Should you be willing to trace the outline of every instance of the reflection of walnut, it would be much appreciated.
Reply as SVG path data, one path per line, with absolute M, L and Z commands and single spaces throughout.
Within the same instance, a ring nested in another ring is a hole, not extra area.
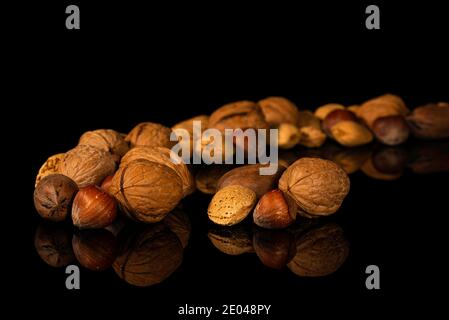
M 129 150 L 129 146 L 127 141 L 125 141 L 121 134 L 113 130 L 107 129 L 98 129 L 100 130 L 89 131 L 85 133 L 81 136 L 79 141 L 79 145 L 89 145 L 97 148 L 111 153 L 115 161 L 119 162 L 121 157 Z
M 329 224 L 307 232 L 296 241 L 296 253 L 291 262 L 287 265 L 291 271 L 300 276 L 310 277 L 325 276 L 337 271 L 347 258 L 349 251 L 349 245 L 343 234 L 343 230 L 336 224 Z
M 129 162 L 127 165 L 120 167 L 114 176 L 109 191 L 118 201 L 121 208 L 127 216 L 135 220 L 151 223 L 160 221 L 178 204 L 182 197 L 182 183 L 181 179 L 175 171 L 169 167 L 152 161 L 144 160 L 140 159 Z
M 270 127 L 276 127 L 284 123 L 292 124 L 293 125 L 297 125 L 299 118 L 299 113 L 298 109 L 294 103 L 285 98 L 281 97 L 268 97 L 258 102 L 262 110 L 265 117 L 266 121 Z
M 187 245 L 190 237 L 191 228 L 191 224 L 188 216 L 183 210 L 179 208 L 175 208 L 162 222 L 169 227 L 169 229 L 177 235 L 184 249 Z
M 56 154 L 48 158 L 39 170 L 37 177 L 36 176 L 35 187 L 36 187 L 41 180 L 43 178 L 48 175 L 58 173 L 59 171 L 59 165 L 61 160 L 64 156 L 64 153 L 59 153 L 61 154 Z
M 115 169 L 115 163 L 110 153 L 91 146 L 83 145 L 79 145 L 66 153 L 61 161 L 59 168 L 60 173 L 69 177 L 77 183 L 80 188 L 91 185 L 98 185 L 103 181 L 105 177 L 114 173 Z
M 304 211 L 311 216 L 324 216 L 329 215 L 337 211 L 346 195 L 349 191 L 349 179 L 347 175 L 341 167 L 331 161 L 317 158 L 301 158 L 288 167 L 279 180 L 279 189 L 294 199 L 300 209 Z
M 122 245 L 118 256 L 113 265 L 113 267 L 118 276 L 128 283 L 137 286 L 144 287 L 153 285 L 162 282 L 167 278 L 179 267 L 182 262 L 183 256 L 183 249 L 181 243 L 176 235 L 166 226 L 162 224 L 157 224 L 143 228 L 137 227 L 133 230 L 125 229 L 119 233 L 119 239 Z
M 139 124 L 131 130 L 124 140 L 129 141 L 131 147 L 140 146 L 161 147 L 172 148 L 178 141 L 170 141 L 171 129 L 160 124 L 148 122 L 144 122 Z
M 178 175 L 182 182 L 183 186 L 183 196 L 190 194 L 195 191 L 195 182 L 191 173 L 186 164 L 174 153 L 172 154 L 174 158 L 180 162 L 176 163 L 171 160 L 171 150 L 163 147 L 135 147 L 128 152 L 122 159 L 120 163 L 120 167 L 125 166 L 132 161 L 140 159 L 147 160 L 166 166 L 174 170 Z

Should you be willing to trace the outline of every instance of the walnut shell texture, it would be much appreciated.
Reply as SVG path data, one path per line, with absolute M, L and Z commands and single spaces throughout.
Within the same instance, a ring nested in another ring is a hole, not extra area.
M 164 165 L 154 162 L 146 160 L 136 160 L 129 163 L 125 166 L 121 166 L 114 176 L 109 191 L 118 201 L 121 208 L 127 216 L 135 220 L 150 223 L 158 222 L 164 218 L 169 212 L 175 208 L 182 198 L 182 182 L 177 173 L 172 169 Z
M 144 122 L 139 124 L 131 130 L 124 140 L 128 141 L 132 147 L 140 146 L 159 147 L 165 147 L 171 149 L 178 141 L 170 141 L 170 136 L 173 131 L 169 128 L 157 123 L 148 122 Z
M 120 166 L 121 167 L 125 166 L 132 161 L 142 159 L 161 164 L 166 166 L 170 168 L 175 171 L 178 175 L 182 182 L 183 188 L 183 195 L 184 197 L 194 192 L 196 188 L 194 179 L 190 171 L 187 166 L 174 152 L 172 155 L 178 159 L 179 163 L 174 163 L 171 159 L 171 150 L 163 147 L 135 147 L 128 152 L 122 159 Z
M 349 191 L 350 184 L 348 176 L 342 168 L 333 162 L 328 160 L 316 158 L 309 158 L 305 157 L 298 160 L 288 167 L 279 180 L 279 189 L 294 199 L 298 206 L 307 213 L 312 216 L 325 216 L 336 212 L 341 205 L 343 200 Z
M 297 107 L 294 103 L 287 99 L 282 97 L 269 97 L 257 102 L 260 106 L 265 117 L 266 121 L 270 127 L 276 127 L 284 123 L 288 123 L 293 125 L 297 125 L 299 118 L 299 112 Z
M 121 134 L 113 130 L 109 129 L 97 129 L 99 130 L 90 131 L 86 132 L 81 136 L 78 145 L 89 145 L 105 151 L 110 152 L 116 162 L 119 162 L 121 157 L 129 150 L 129 145 L 127 141 L 125 141 Z
M 61 161 L 59 168 L 60 173 L 69 177 L 77 183 L 79 188 L 91 185 L 99 185 L 103 181 L 105 177 L 114 173 L 116 166 L 113 158 L 111 154 L 92 146 L 84 145 L 79 145 L 66 153 Z
M 59 166 L 61 161 L 64 156 L 64 153 L 59 153 L 49 157 L 41 167 L 38 172 L 35 183 L 35 188 L 41 180 L 46 176 L 53 174 L 59 173 Z

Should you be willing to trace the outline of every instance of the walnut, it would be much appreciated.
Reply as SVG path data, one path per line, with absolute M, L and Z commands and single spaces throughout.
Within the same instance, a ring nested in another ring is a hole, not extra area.
M 36 176 L 35 187 L 36 187 L 41 180 L 46 176 L 53 174 L 59 173 L 59 167 L 61 160 L 64 156 L 64 153 L 60 153 L 52 156 L 48 158 L 39 170 L 37 177 Z
M 277 127 L 281 124 L 286 123 L 294 125 L 297 125 L 299 118 L 299 112 L 297 106 L 292 102 L 285 98 L 281 97 L 269 97 L 259 101 L 258 103 L 261 108 L 267 122 L 270 127 Z
M 175 171 L 169 167 L 153 161 L 139 159 L 131 162 L 124 166 L 121 166 L 114 176 L 109 191 L 117 200 L 125 214 L 132 219 L 143 222 L 152 223 L 162 220 L 169 212 L 175 208 L 182 198 L 182 183 L 181 179 Z
M 183 257 L 183 249 L 181 243 L 178 238 L 168 227 L 163 224 L 157 224 L 143 228 L 140 226 L 130 226 L 130 228 L 122 230 L 118 237 L 121 244 L 118 257 L 113 264 L 113 268 L 120 278 L 130 284 L 135 286 L 146 287 L 162 282 L 166 279 L 181 265 Z
M 105 177 L 114 173 L 115 169 L 115 163 L 111 154 L 92 146 L 84 145 L 79 145 L 66 153 L 61 161 L 59 168 L 60 173 L 69 177 L 77 183 L 79 188 L 91 185 L 99 185 Z
M 85 132 L 82 136 L 81 135 L 78 145 L 89 145 L 105 151 L 110 152 L 116 162 L 119 162 L 121 157 L 129 150 L 129 145 L 127 141 L 125 141 L 121 134 L 113 130 L 107 129 L 101 129 L 97 130 Z
M 294 199 L 298 206 L 310 216 L 324 216 L 329 215 L 337 211 L 348 192 L 350 183 L 347 175 L 341 167 L 331 161 L 317 158 L 301 158 L 288 167 L 281 177 L 279 183 L 279 189 Z
M 140 147 L 136 147 L 130 150 L 122 159 L 120 163 L 120 167 L 126 166 L 126 165 L 135 160 L 142 159 L 151 161 L 168 167 L 175 171 L 178 175 L 182 182 L 183 188 L 183 196 L 189 195 L 195 191 L 195 182 L 193 177 L 190 171 L 187 166 L 174 152 L 173 155 L 180 163 L 174 163 L 171 158 L 171 150 L 163 147 Z
M 369 100 L 363 103 L 360 107 L 355 110 L 356 115 L 363 120 L 366 125 L 371 129 L 374 121 L 381 117 L 397 115 L 406 115 L 409 111 L 400 97 L 391 94 L 387 94 L 382 96 Z
M 128 141 L 132 147 L 140 146 L 161 147 L 165 147 L 170 149 L 178 142 L 174 141 L 170 141 L 170 136 L 173 131 L 169 128 L 157 123 L 145 122 L 139 124 L 131 130 L 124 140 Z
M 208 127 L 217 129 L 223 132 L 226 129 L 235 129 L 239 128 L 244 129 L 250 128 L 259 129 L 264 129 L 268 128 L 268 124 L 266 122 L 262 111 L 259 105 L 250 101 L 239 101 L 222 106 L 212 113 L 209 119 Z
M 449 138 L 449 103 L 440 102 L 436 104 L 428 104 L 424 106 L 416 108 L 407 119 L 413 133 L 415 137 L 426 139 L 434 139 Z
M 312 277 L 325 276 L 333 273 L 338 270 L 347 258 L 349 251 L 349 244 L 344 236 L 343 231 L 337 224 L 331 223 L 307 232 L 296 241 L 296 254 L 291 261 L 287 265 L 290 270 L 299 276 L 308 277 Z

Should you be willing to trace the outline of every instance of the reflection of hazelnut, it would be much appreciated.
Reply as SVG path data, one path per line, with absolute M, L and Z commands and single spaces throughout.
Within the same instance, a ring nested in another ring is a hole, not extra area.
M 208 233 L 208 237 L 213 245 L 219 250 L 224 253 L 230 255 L 239 255 L 245 253 L 254 252 L 252 241 L 248 230 L 241 226 L 225 227 L 224 229 L 223 227 L 211 229 Z
M 296 218 L 297 206 L 295 201 L 278 189 L 276 189 L 267 193 L 261 197 L 254 210 L 253 217 L 255 224 L 263 228 L 274 229 L 287 227 L 294 222 Z
M 255 252 L 263 264 L 271 268 L 280 269 L 286 265 L 295 255 L 296 251 L 294 237 L 289 232 L 282 230 L 265 230 L 257 229 L 254 234 L 253 240 Z
M 373 163 L 373 160 L 370 156 L 361 167 L 361 171 L 368 176 L 377 180 L 384 180 L 386 181 L 399 179 L 402 174 L 402 172 L 396 173 L 384 173 L 380 171 L 375 167 Z
M 53 267 L 62 267 L 68 265 L 74 260 L 74 256 L 71 243 L 71 235 L 70 231 L 60 225 L 45 223 L 41 223 L 36 231 L 34 243 L 37 252 L 44 262 Z
M 408 139 L 410 131 L 405 118 L 401 115 L 395 115 L 391 116 L 381 117 L 375 120 L 372 126 L 372 130 L 377 139 L 384 144 L 393 146 L 400 144 L 404 142 Z
M 374 167 L 381 172 L 387 174 L 400 174 L 404 169 L 407 163 L 408 159 L 407 151 L 405 149 L 398 147 L 384 147 L 374 152 L 372 160 Z

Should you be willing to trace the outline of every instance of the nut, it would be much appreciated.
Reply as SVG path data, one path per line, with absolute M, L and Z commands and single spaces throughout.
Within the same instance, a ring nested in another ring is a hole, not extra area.
M 112 156 L 115 162 L 119 162 L 121 157 L 129 150 L 129 145 L 127 141 L 125 141 L 121 134 L 113 130 L 109 129 L 98 129 L 100 130 L 89 131 L 85 133 L 81 136 L 78 145 L 89 145 L 110 153 Z
M 275 188 L 281 175 L 285 168 L 281 166 L 278 166 L 276 173 L 272 175 L 260 175 L 259 169 L 267 165 L 257 164 L 252 164 L 235 168 L 224 174 L 219 180 L 217 184 L 217 191 L 231 185 L 238 185 L 249 189 L 255 192 L 258 199 L 266 193 L 271 190 Z
M 290 124 L 296 126 L 299 120 L 299 112 L 297 106 L 292 102 L 285 98 L 281 97 L 268 97 L 258 102 L 259 106 L 260 106 L 265 117 L 265 119 L 269 126 L 273 128 L 277 127 L 285 123 Z
M 182 198 L 182 182 L 179 176 L 174 170 L 167 166 L 154 162 L 140 159 L 132 161 L 125 166 L 121 166 L 114 176 L 112 182 L 110 189 L 110 193 L 116 198 L 125 214 L 132 219 L 143 222 L 152 223 L 162 220 L 169 212 L 175 208 Z
M 191 224 L 188 216 L 185 212 L 178 208 L 177 208 L 171 212 L 167 216 L 163 221 L 164 224 L 168 226 L 171 231 L 176 234 L 179 239 L 184 249 L 187 245 L 190 237 L 191 229 Z
M 334 161 L 336 163 L 341 166 L 344 171 L 348 174 L 354 173 L 354 172 L 358 171 L 365 162 L 371 155 L 371 151 L 370 148 L 365 148 L 361 147 L 363 148 L 344 149 L 331 156 L 330 160 Z
M 231 165 L 210 165 L 200 169 L 196 175 L 195 180 L 197 189 L 206 194 L 214 194 L 217 190 L 217 184 L 220 178 L 227 172 L 233 169 L 235 167 Z
M 408 139 L 410 131 L 404 116 L 400 115 L 392 115 L 394 116 L 389 116 L 377 118 L 373 123 L 372 130 L 376 138 L 381 142 L 387 145 L 393 146 L 398 145 L 404 142 Z
M 406 117 L 410 126 L 411 130 L 415 137 L 426 139 L 440 139 L 449 137 L 449 103 L 440 102 L 436 104 L 432 103 L 415 109 L 410 116 Z
M 219 190 L 212 199 L 208 207 L 208 215 L 210 220 L 217 224 L 230 226 L 238 223 L 248 216 L 256 203 L 256 193 L 248 188 L 238 185 L 230 185 Z
M 292 224 L 296 218 L 297 206 L 294 200 L 288 196 L 283 194 L 278 188 L 269 192 L 262 196 L 256 206 L 253 215 L 253 219 L 255 224 L 263 228 L 272 229 L 284 228 Z
M 121 245 L 118 256 L 113 265 L 114 270 L 120 278 L 130 284 L 141 287 L 147 287 L 162 282 L 172 274 L 181 264 L 183 257 L 183 248 L 177 236 L 166 226 L 162 224 L 156 224 L 142 228 L 141 226 L 133 226 L 120 232 L 119 237 L 119 242 Z
M 279 189 L 289 196 L 293 198 L 298 207 L 312 216 L 324 216 L 329 215 L 337 211 L 346 195 L 349 191 L 350 182 L 348 177 L 344 170 L 332 161 L 315 158 L 301 158 L 295 162 L 284 172 L 279 181 Z
M 449 142 L 446 141 L 424 142 L 419 141 L 413 145 L 411 151 L 411 157 L 412 161 L 409 165 L 414 173 L 422 174 L 438 172 L 445 172 L 449 171 Z
M 108 226 L 114 221 L 117 215 L 117 204 L 114 198 L 98 187 L 96 186 L 88 186 L 90 187 L 81 188 L 75 197 L 73 202 L 72 213 L 72 220 L 74 225 L 82 229 L 101 228 Z
M 345 238 L 342 229 L 336 224 L 331 223 L 321 227 L 319 227 L 308 232 L 296 241 L 296 254 L 287 266 L 294 273 L 303 277 L 316 277 L 325 276 L 333 273 L 338 270 L 347 258 L 349 251 L 349 244 Z
M 183 193 L 183 197 L 184 197 L 194 192 L 196 187 L 194 179 L 190 171 L 187 166 L 182 160 L 182 159 L 169 149 L 162 147 L 135 147 L 128 152 L 122 159 L 120 166 L 125 166 L 132 161 L 141 159 L 146 160 L 166 166 L 175 171 L 181 180 L 182 184 Z M 173 162 L 172 158 L 177 159 L 177 163 Z
M 356 122 L 352 121 L 341 121 L 333 126 L 330 131 L 333 138 L 340 144 L 347 147 L 352 147 L 364 145 L 369 143 L 372 141 L 373 137 L 371 133 L 367 128 L 360 124 Z
M 302 110 L 304 111 L 299 111 L 299 119 L 297 124 L 296 124 L 298 128 L 305 127 L 313 127 L 317 129 L 321 130 L 321 123 L 320 119 L 315 116 L 312 112 L 307 110 Z
M 271 268 L 280 269 L 284 267 L 295 256 L 296 252 L 294 236 L 288 232 L 283 230 L 256 230 L 253 238 L 254 248 L 257 255 L 263 264 Z
M 405 168 L 408 160 L 408 155 L 406 150 L 400 147 L 383 147 L 373 153 L 372 159 L 373 165 L 379 172 L 386 174 L 401 174 Z
M 169 128 L 157 123 L 148 122 L 144 122 L 139 124 L 131 130 L 124 140 L 128 141 L 132 147 L 140 146 L 157 147 L 165 147 L 171 149 L 178 141 L 170 141 L 172 130 Z
M 300 140 L 301 135 L 299 129 L 294 125 L 288 123 L 284 123 L 279 125 L 278 130 L 278 144 L 279 148 L 284 149 L 288 149 L 292 148 L 297 145 Z
M 70 211 L 73 199 L 78 191 L 78 188 L 75 182 L 66 176 L 59 174 L 53 174 L 45 177 L 38 184 L 34 192 L 34 204 L 36 209 L 40 216 L 46 219 L 54 221 L 62 221 L 66 219 Z
M 106 177 L 101 184 L 101 189 L 105 191 L 105 192 L 109 194 L 109 189 L 112 183 L 113 175 L 110 175 Z
M 202 130 L 203 130 L 208 127 L 209 117 L 210 116 L 204 115 L 200 115 L 183 121 L 179 123 L 178 123 L 172 127 L 172 130 L 179 129 L 184 129 L 188 131 L 192 139 L 193 137 L 193 122 L 196 121 L 200 121 Z
M 210 115 L 208 127 L 217 129 L 223 132 L 226 129 L 235 129 L 239 128 L 244 129 L 250 128 L 259 129 L 265 129 L 269 127 L 265 120 L 261 107 L 256 103 L 249 101 L 240 101 L 225 105 L 219 108 Z
M 249 233 L 246 229 L 241 226 L 234 226 L 227 228 L 217 228 L 211 229 L 208 233 L 208 237 L 212 244 L 220 251 L 228 255 L 241 255 L 241 254 L 254 252 L 252 240 Z
M 115 163 L 113 158 L 110 153 L 91 146 L 83 145 L 79 145 L 66 153 L 61 161 L 59 168 L 60 173 L 66 175 L 77 183 L 79 188 L 85 187 L 91 185 L 98 185 L 103 181 L 105 177 L 114 173 L 115 169 Z
M 361 106 L 359 105 L 351 105 L 346 108 L 347 110 L 352 112 L 355 113 L 357 112 L 355 111 L 359 109 L 358 108 Z
M 41 180 L 47 175 L 59 173 L 59 165 L 61 160 L 64 156 L 64 153 L 59 153 L 48 158 L 39 170 L 37 177 L 36 176 L 35 187 L 36 187 Z
M 299 129 L 300 133 L 300 138 L 298 143 L 301 145 L 311 148 L 316 148 L 321 147 L 324 143 L 326 139 L 326 135 L 321 130 L 321 129 L 313 127 L 314 126 L 306 126 Z
M 90 270 L 97 271 L 101 271 L 111 267 L 116 257 L 118 248 L 117 241 L 113 235 L 109 231 L 102 229 L 98 230 L 84 230 L 76 233 L 72 240 L 73 251 L 80 265 Z
M 327 115 L 323 121 L 322 128 L 323 126 L 323 130 L 327 135 L 331 136 L 331 128 L 336 124 L 343 121 L 352 121 L 356 122 L 357 120 L 356 116 L 353 112 L 349 111 L 346 109 L 336 109 L 327 114 Z
M 366 175 L 377 180 L 383 180 L 387 181 L 399 179 L 402 174 L 401 172 L 392 174 L 393 173 L 385 173 L 381 172 L 375 167 L 373 163 L 373 159 L 371 157 L 366 160 L 366 161 L 361 168 L 361 171 Z
M 388 94 L 369 100 L 362 104 L 356 111 L 357 116 L 362 119 L 367 126 L 371 129 L 375 120 L 381 117 L 396 115 L 405 115 L 410 111 L 406 108 L 405 104 L 401 98 L 397 96 Z
M 53 267 L 62 267 L 68 265 L 75 259 L 71 244 L 71 232 L 62 226 L 48 223 L 41 223 L 38 227 L 35 234 L 34 243 L 37 252 L 41 259 L 49 265 Z
M 329 113 L 335 110 L 341 109 L 339 110 L 344 110 L 345 108 L 343 105 L 334 103 L 330 103 L 319 107 L 316 109 L 314 114 L 318 119 L 323 120 L 324 120 Z

